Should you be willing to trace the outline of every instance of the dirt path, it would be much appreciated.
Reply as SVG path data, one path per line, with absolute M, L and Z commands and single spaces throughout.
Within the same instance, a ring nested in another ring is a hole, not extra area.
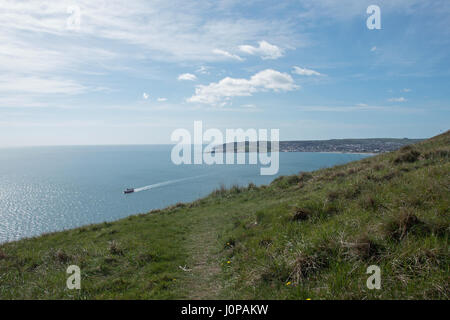
M 186 271 L 187 274 L 186 287 L 188 291 L 187 299 L 201 300 L 202 299 L 217 299 L 221 291 L 221 284 L 220 275 L 221 269 L 220 262 L 218 258 L 217 247 L 217 232 L 215 227 L 218 222 L 206 215 L 198 220 L 189 239 L 189 251 L 192 252 L 192 257 L 187 268 L 191 271 Z

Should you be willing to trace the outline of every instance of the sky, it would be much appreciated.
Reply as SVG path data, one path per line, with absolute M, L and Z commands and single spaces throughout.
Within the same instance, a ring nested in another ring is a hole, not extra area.
M 0 0 L 0 146 L 136 144 L 167 144 L 174 130 L 184 128 L 192 132 L 194 120 L 202 120 L 204 129 L 279 129 L 281 140 L 390 137 L 427 138 L 449 130 L 450 120 L 450 19 L 450 0 L 317 0 L 271 1 L 203 0 L 199 1 L 99 0 L 22 1 Z M 380 7 L 381 29 L 368 29 L 369 5 Z

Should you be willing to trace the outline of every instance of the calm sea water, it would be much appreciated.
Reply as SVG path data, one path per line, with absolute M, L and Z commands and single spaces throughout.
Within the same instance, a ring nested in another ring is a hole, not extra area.
M 245 185 L 252 181 L 257 185 L 270 183 L 276 176 L 260 176 L 258 165 L 173 165 L 170 159 L 171 146 L 166 145 L 150 146 L 43 147 L 17 148 L 0 148 L 0 243 L 49 232 L 72 228 L 88 224 L 114 220 L 181 202 L 191 201 L 208 194 L 222 184 L 229 186 L 234 184 Z M 301 153 L 280 153 L 280 169 L 278 175 L 284 175 L 313 170 L 360 159 L 366 156 L 353 154 Z M 141 188 L 139 193 L 124 195 L 123 189 L 130 188 Z

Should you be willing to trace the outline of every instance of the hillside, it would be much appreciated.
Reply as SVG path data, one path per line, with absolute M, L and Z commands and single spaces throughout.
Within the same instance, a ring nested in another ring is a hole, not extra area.
M 450 181 L 450 131 L 439 136 L 399 150 L 343 165 L 308 173 L 278 178 L 268 186 L 235 187 L 217 190 L 207 197 L 188 204 L 179 204 L 168 208 L 126 218 L 116 222 L 93 225 L 0 245 L 0 299 L 109 299 L 113 298 L 168 299 L 182 298 L 203 299 L 231 298 L 242 299 L 449 299 L 450 291 L 449 281 Z M 66 267 L 78 264 L 82 273 L 82 290 L 66 290 Z M 366 269 L 370 264 L 381 267 L 381 290 L 368 290 Z

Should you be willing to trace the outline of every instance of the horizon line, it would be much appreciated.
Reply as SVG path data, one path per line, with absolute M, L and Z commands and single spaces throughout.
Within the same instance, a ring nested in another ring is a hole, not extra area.
M 37 145 L 0 145 L 0 149 L 15 148 L 27 148 L 50 147 L 94 147 L 133 146 L 158 146 L 171 145 L 175 145 L 178 143 L 140 143 L 132 144 L 134 143 L 124 144 L 69 144 L 65 145 L 61 144 Z M 424 140 L 432 138 L 433 137 L 419 138 L 415 138 L 405 137 L 401 138 L 385 137 L 356 138 L 340 138 L 322 139 L 286 140 L 281 140 L 278 142 L 288 142 L 311 141 L 320 141 L 343 140 L 358 140 L 381 139 L 395 139 L 402 140 L 406 139 L 411 140 Z M 217 146 L 230 143 L 235 143 L 250 142 L 247 140 L 242 141 L 225 142 L 221 144 L 217 144 Z M 265 141 L 263 140 L 257 140 L 256 142 Z M 196 145 L 192 143 L 191 145 Z M 203 145 L 208 145 L 207 143 Z

